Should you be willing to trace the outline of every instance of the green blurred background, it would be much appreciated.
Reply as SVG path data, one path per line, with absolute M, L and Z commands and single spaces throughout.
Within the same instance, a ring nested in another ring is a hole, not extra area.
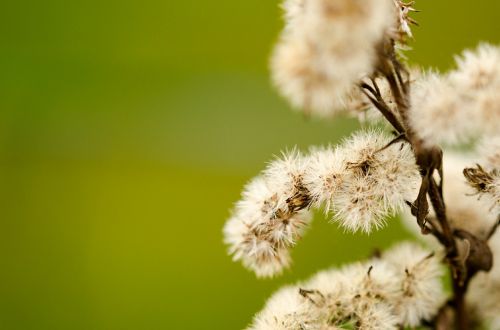
M 294 252 L 294 268 L 276 280 L 259 280 L 229 259 L 222 243 L 221 228 L 234 201 L 238 199 L 242 185 L 262 168 L 267 160 L 284 148 L 296 145 L 302 147 L 335 141 L 358 126 L 354 121 L 317 122 L 291 112 L 270 86 L 267 67 L 268 56 L 282 23 L 277 1 L 267 0 L 165 1 L 151 0 L 139 1 L 49 0 L 45 1 L 4 1 L 0 9 L 0 329 L 12 330 L 107 329 L 242 329 L 262 306 L 266 298 L 281 284 L 304 278 L 319 269 L 369 255 L 373 247 L 383 247 L 407 236 L 395 220 L 388 228 L 369 237 L 346 234 L 317 215 L 314 226 Z M 482 40 L 498 42 L 500 1 L 422 0 L 418 3 L 420 28 L 415 29 L 414 50 L 408 54 L 414 62 L 443 69 L 451 65 L 451 55 Z

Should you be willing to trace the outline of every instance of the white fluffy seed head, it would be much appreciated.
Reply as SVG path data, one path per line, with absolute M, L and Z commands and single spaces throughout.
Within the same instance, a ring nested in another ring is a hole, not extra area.
M 256 330 L 279 329 L 319 329 L 338 330 L 350 327 L 366 330 L 388 330 L 397 329 L 397 318 L 393 313 L 392 307 L 389 301 L 397 288 L 390 268 L 381 261 L 376 261 L 375 264 L 357 263 L 344 267 L 340 270 L 334 269 L 320 272 L 307 281 L 296 286 L 288 287 L 280 290 L 270 298 L 263 310 L 257 314 L 252 325 L 249 329 Z
M 308 195 L 303 183 L 303 178 L 307 167 L 308 159 L 301 154 L 296 148 L 295 148 L 290 151 L 283 152 L 282 155 L 271 162 L 269 164 L 263 173 L 267 183 L 273 190 L 277 192 L 278 204 L 281 208 L 288 209 L 295 206 L 290 204 L 290 200 L 294 195 L 302 193 Z M 308 205 L 308 201 L 304 201 Z
M 302 180 L 307 160 L 295 149 L 286 153 L 269 164 L 262 174 L 254 179 L 246 185 L 242 193 L 242 198 L 235 206 L 232 217 L 226 224 L 224 230 L 225 241 L 234 260 L 242 262 L 245 267 L 253 271 L 260 277 L 269 277 L 280 273 L 289 266 L 291 261 L 289 250 L 302 236 L 311 219 L 311 214 L 308 210 L 310 199 L 307 189 L 303 185 Z
M 411 98 L 410 122 L 413 128 L 426 144 L 430 145 L 443 143 L 448 144 L 456 144 L 465 142 L 482 135 L 497 134 L 498 129 L 497 124 L 500 119 L 500 47 L 484 44 L 480 44 L 476 50 L 466 50 L 457 60 L 457 69 L 443 76 L 430 73 L 425 76 L 415 84 Z
M 286 330 L 315 329 L 319 329 L 317 317 L 313 309 L 311 309 L 309 301 L 299 294 L 299 287 L 295 286 L 289 286 L 281 289 L 272 296 L 265 305 L 264 309 L 255 316 L 252 325 L 246 330 Z
M 233 217 L 226 224 L 224 228 L 225 243 L 229 245 L 229 253 L 233 255 L 233 261 L 241 261 L 246 268 L 255 272 L 258 277 L 270 277 L 281 273 L 284 269 L 288 268 L 291 262 L 289 252 L 286 248 L 279 247 L 265 236 L 248 226 L 241 218 Z
M 269 220 L 283 204 L 279 204 L 280 201 L 275 191 L 271 189 L 271 188 L 263 176 L 258 176 L 253 179 L 244 187 L 241 198 L 237 203 L 235 208 L 240 217 L 244 218 L 246 223 L 253 226 L 260 222 Z
M 469 120 L 475 122 L 480 134 L 495 134 L 499 131 L 497 124 L 500 119 L 500 47 L 491 45 L 486 43 L 481 43 L 475 50 L 466 50 L 458 57 L 456 57 L 457 69 L 450 73 L 450 82 L 458 92 L 463 106 L 463 111 L 469 116 Z
M 396 275 L 398 288 L 397 294 L 393 302 L 394 310 L 399 319 L 399 323 L 405 326 L 411 327 L 415 327 L 421 324 L 423 320 L 430 321 L 435 315 L 446 299 L 446 295 L 442 287 L 441 278 L 443 273 L 441 264 L 438 257 L 425 250 L 417 244 L 411 243 L 403 243 L 392 248 L 383 255 L 383 259 L 392 266 Z
M 281 8 L 283 9 L 284 17 L 285 24 L 284 33 L 293 33 L 295 29 L 301 28 L 299 27 L 302 26 L 301 21 L 303 18 L 306 4 L 307 0 L 286 0 L 282 3 Z
M 324 70 L 333 76 L 341 78 L 358 79 L 364 74 L 368 74 L 373 70 L 373 66 L 376 56 L 376 46 L 383 38 L 392 24 L 391 20 L 394 16 L 394 6 L 390 0 L 309 0 L 307 9 L 305 13 L 304 25 L 296 37 L 309 40 L 317 46 L 319 51 L 329 58 Z
M 500 84 L 497 84 L 497 89 L 492 88 L 477 94 L 469 104 L 471 108 L 469 112 L 477 116 L 477 126 L 479 126 L 482 134 L 489 136 L 493 134 L 498 134 L 498 124 L 500 121 Z
M 317 47 L 312 43 L 290 38 L 279 42 L 274 51 L 271 60 L 272 78 L 274 83 L 280 92 L 291 104 L 294 108 L 303 109 L 307 113 L 312 113 L 324 117 L 330 116 L 342 108 L 342 100 L 343 96 L 350 88 L 350 81 L 329 75 L 324 69 L 329 58 L 319 53 Z
M 344 294 L 335 301 L 335 306 L 342 306 L 342 311 L 348 315 L 353 315 L 353 325 L 360 329 L 396 329 L 397 319 L 394 314 L 391 302 L 396 296 L 398 287 L 394 271 L 390 265 L 382 260 L 371 260 L 368 262 L 358 262 L 343 267 L 337 271 L 328 271 L 333 280 L 338 283 L 336 286 Z M 321 292 L 325 291 L 324 287 L 332 286 L 328 282 L 325 275 L 322 282 L 323 286 L 318 284 L 317 289 Z M 316 275 L 311 282 L 321 284 Z
M 224 228 L 224 239 L 229 248 L 229 253 L 233 255 L 233 260 L 242 262 L 245 267 L 255 272 L 258 277 L 269 277 L 279 274 L 291 264 L 289 250 L 302 236 L 311 219 L 311 214 L 303 203 L 310 203 L 307 194 L 301 190 L 299 169 L 301 158 L 294 152 L 293 160 L 289 157 L 277 160 L 269 166 L 262 176 L 258 176 L 245 186 L 241 199 L 235 206 L 232 217 L 226 224 Z M 294 165 L 293 161 L 297 161 L 298 163 Z M 271 175 L 274 180 L 269 180 Z
M 413 155 L 408 146 L 401 142 L 390 145 L 391 139 L 382 133 L 375 131 L 367 131 L 355 135 L 338 148 L 344 152 L 347 170 L 342 182 L 335 195 L 332 206 L 335 215 L 334 220 L 339 221 L 342 226 L 351 231 L 361 230 L 368 233 L 374 228 L 379 228 L 383 226 L 387 217 L 401 210 L 407 200 L 413 200 L 416 196 L 418 184 L 420 176 Z
M 374 167 L 372 175 L 375 177 L 375 191 L 379 191 L 383 198 L 384 204 L 393 209 L 398 211 L 405 207 L 405 201 L 412 201 L 417 195 L 420 177 L 418 167 L 415 160 L 413 152 L 409 144 L 405 143 L 397 143 L 376 154 L 378 165 Z
M 326 212 L 334 212 L 334 219 L 340 223 L 346 230 L 370 232 L 374 228 L 379 228 L 383 226 L 387 216 L 401 210 L 407 200 L 414 200 L 416 196 L 420 177 L 412 151 L 407 143 L 397 142 L 389 145 L 391 138 L 376 130 L 369 130 L 354 135 L 335 148 L 331 146 L 311 149 L 305 169 L 303 182 L 314 206 L 324 206 Z
M 311 0 L 305 1 L 289 0 L 284 3 L 286 26 L 271 59 L 271 68 L 273 81 L 282 95 L 289 100 L 294 107 L 322 116 L 331 116 L 342 110 L 349 102 L 349 94 L 354 87 L 363 77 L 372 73 L 377 60 L 377 47 L 395 23 L 395 6 L 391 0 Z
M 468 120 L 467 113 L 463 111 L 463 105 L 460 101 L 455 90 L 450 84 L 448 78 L 435 73 L 429 72 L 416 82 L 412 91 L 411 98 L 410 120 L 413 130 L 423 139 L 424 143 L 430 146 L 444 142 L 452 144 L 463 142 L 470 138 L 471 134 L 475 133 L 475 128 L 472 121 Z
M 479 145 L 478 149 L 480 158 L 479 163 L 487 170 L 492 170 L 496 169 L 500 170 L 500 135 L 495 136 L 491 136 L 483 139 Z
M 316 206 L 325 205 L 325 209 L 329 210 L 332 202 L 347 173 L 345 154 L 338 149 L 329 146 L 322 148 L 312 148 L 310 152 L 308 166 L 304 178 L 304 183 L 310 193 L 312 200 Z
M 365 233 L 369 233 L 373 230 L 382 228 L 386 223 L 386 218 L 390 215 L 390 211 L 384 206 L 381 196 L 372 194 L 372 190 L 370 186 L 374 185 L 371 179 L 359 176 L 355 176 L 347 182 L 343 184 L 337 195 L 334 204 L 335 215 L 334 220 L 339 222 L 343 228 L 352 232 L 361 231 Z
M 450 77 L 455 85 L 462 90 L 472 92 L 481 92 L 487 89 L 494 88 L 498 88 L 500 81 L 500 48 L 486 43 L 482 43 L 474 50 L 466 50 L 459 56 L 455 58 L 457 66 L 457 69 L 451 72 Z
M 319 272 L 310 279 L 295 286 L 283 288 L 271 297 L 262 311 L 258 313 L 249 329 L 253 330 L 288 329 L 301 330 L 305 329 L 338 330 L 348 328 L 368 330 L 387 330 L 398 329 L 400 325 L 414 327 L 422 324 L 424 320 L 429 320 L 435 315 L 446 298 L 440 281 L 442 273 L 438 257 L 434 256 L 417 245 L 410 243 L 403 243 L 384 253 L 381 258 L 351 264 L 338 269 L 334 268 Z

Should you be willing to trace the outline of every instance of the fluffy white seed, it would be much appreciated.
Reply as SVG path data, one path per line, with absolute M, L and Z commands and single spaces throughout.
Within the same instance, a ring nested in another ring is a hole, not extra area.
M 494 88 L 498 88 L 500 81 L 500 48 L 486 43 L 482 43 L 474 50 L 466 50 L 459 56 L 455 58 L 457 69 L 451 72 L 450 77 L 453 83 L 459 88 L 465 91 L 467 90 L 471 92 L 481 92 L 487 89 Z
M 473 121 L 469 119 L 457 94 L 447 77 L 441 76 L 435 73 L 429 72 L 422 77 L 414 86 L 411 96 L 410 123 L 413 129 L 427 145 L 432 145 L 446 142 L 450 144 L 454 144 L 466 141 L 477 131 Z
M 352 81 L 331 75 L 325 72 L 324 68 L 329 60 L 327 56 L 319 53 L 315 45 L 311 43 L 296 39 L 287 39 L 282 41 L 276 46 L 271 59 L 272 79 L 280 92 L 291 104 L 294 108 L 303 109 L 308 113 L 312 112 L 317 115 L 325 117 L 330 116 L 343 108 L 343 96 L 350 90 Z
M 420 178 L 413 154 L 407 145 L 402 142 L 388 145 L 392 140 L 382 133 L 375 131 L 367 131 L 353 136 L 340 147 L 345 154 L 346 167 L 348 170 L 342 183 L 335 194 L 332 209 L 335 215 L 334 219 L 339 222 L 347 229 L 353 231 L 361 230 L 368 233 L 374 228 L 379 228 L 383 226 L 387 217 L 401 210 L 407 200 L 412 200 L 416 197 L 418 185 Z
M 283 9 L 285 25 L 284 33 L 293 33 L 293 30 L 302 27 L 301 20 L 303 18 L 306 4 L 307 0 L 286 0 L 282 3 L 281 8 Z
M 482 43 L 474 50 L 466 50 L 458 57 L 456 57 L 457 69 L 450 73 L 450 82 L 459 94 L 463 104 L 463 111 L 468 114 L 470 120 L 475 122 L 480 129 L 482 134 L 487 133 L 497 133 L 499 129 L 497 125 L 500 119 L 500 47 L 491 45 L 486 43 Z
M 250 329 L 255 330 L 280 329 L 294 329 L 298 330 L 307 329 L 344 329 L 349 326 L 364 330 L 388 330 L 397 329 L 397 319 L 393 312 L 392 307 L 388 302 L 394 294 L 397 289 L 391 269 L 380 260 L 370 264 L 364 263 L 357 263 L 344 267 L 340 270 L 334 269 L 320 272 L 307 281 L 298 285 L 282 289 L 272 296 L 262 311 L 257 314 Z
M 442 269 L 438 258 L 416 244 L 410 243 L 403 243 L 392 248 L 383 255 L 383 259 L 394 267 L 397 279 L 398 287 L 396 297 L 393 301 L 394 310 L 399 319 L 399 323 L 411 327 L 415 327 L 421 324 L 423 320 L 431 320 L 435 315 L 446 299 L 446 295 L 443 289 L 441 281 Z
M 344 151 L 329 146 L 322 148 L 312 148 L 310 152 L 308 166 L 304 178 L 304 183 L 310 193 L 312 200 L 317 207 L 324 203 L 326 210 L 330 210 L 331 204 L 336 196 L 336 193 L 343 183 L 343 180 L 347 177 L 348 173 Z
M 330 116 L 342 110 L 349 101 L 349 94 L 353 88 L 363 77 L 372 73 L 377 59 L 377 47 L 391 28 L 394 28 L 396 15 L 393 0 L 319 0 L 297 1 L 289 0 L 284 3 L 286 26 L 284 31 L 271 59 L 271 68 L 273 81 L 282 95 L 289 100 L 294 107 L 322 116 Z
M 500 171 L 500 135 L 495 136 L 491 136 L 484 138 L 481 142 L 478 147 L 480 158 L 479 162 L 486 170 L 490 170 L 499 169 Z
M 500 119 L 500 47 L 484 44 L 480 44 L 477 49 L 464 51 L 461 57 L 457 57 L 457 69 L 443 76 L 430 73 L 425 76 L 414 86 L 411 101 L 410 122 L 413 128 L 424 141 L 428 145 L 443 143 L 454 144 L 466 142 L 477 136 L 492 134 L 497 134 L 498 128 L 497 124 Z
M 299 287 L 295 286 L 289 286 L 281 289 L 270 298 L 266 304 L 263 310 L 254 317 L 253 324 L 246 330 L 290 330 L 313 329 L 318 329 L 319 318 L 307 299 L 299 294 Z
M 224 238 L 235 261 L 241 261 L 244 266 L 253 271 L 260 277 L 269 277 L 280 273 L 291 264 L 289 250 L 303 234 L 311 219 L 311 215 L 307 208 L 310 203 L 310 197 L 302 182 L 303 172 L 305 168 L 304 158 L 294 150 L 273 161 L 262 174 L 246 185 L 242 194 L 242 198 L 235 206 L 232 217 L 226 224 L 224 228 Z
M 311 149 L 303 181 L 315 206 L 323 205 L 326 212 L 332 212 L 335 220 L 348 230 L 369 232 L 374 228 L 379 228 L 383 226 L 387 217 L 404 207 L 405 201 L 415 199 L 420 178 L 413 154 L 407 143 L 399 142 L 389 145 L 392 139 L 378 131 L 366 131 L 354 135 L 336 148 L 330 147 Z
M 368 330 L 385 330 L 398 329 L 400 325 L 415 327 L 434 316 L 446 298 L 440 280 L 442 274 L 438 258 L 413 243 L 405 243 L 395 247 L 383 254 L 382 258 L 350 264 L 338 269 L 334 268 L 319 272 L 310 279 L 295 286 L 284 287 L 271 297 L 262 311 L 257 314 L 250 329 L 255 330 L 280 329 L 328 329 L 333 330 L 349 328 Z
M 233 255 L 233 261 L 241 261 L 246 268 L 255 272 L 258 277 L 269 277 L 280 273 L 290 265 L 290 257 L 289 252 L 285 247 L 280 247 L 268 237 L 246 224 L 244 220 L 233 216 L 226 224 L 224 228 L 225 243 L 229 245 L 229 253 Z

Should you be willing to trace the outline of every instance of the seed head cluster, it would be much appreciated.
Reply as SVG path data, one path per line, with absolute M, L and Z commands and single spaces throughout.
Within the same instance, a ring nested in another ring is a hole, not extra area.
M 305 153 L 294 149 L 271 161 L 263 171 L 246 185 L 224 228 L 224 239 L 233 258 L 260 277 L 271 277 L 281 273 L 291 265 L 291 250 L 303 236 L 311 223 L 314 209 L 321 209 L 345 231 L 369 233 L 384 226 L 392 216 L 402 214 L 405 223 L 432 248 L 432 252 L 414 243 L 402 243 L 368 260 L 319 272 L 310 279 L 278 290 L 255 317 L 248 330 L 326 330 L 349 329 L 367 330 L 416 329 L 421 326 L 437 329 L 468 329 L 477 324 L 489 329 L 500 330 L 500 130 L 500 46 L 484 43 L 455 57 L 456 67 L 445 74 L 408 67 L 405 54 L 413 37 L 411 26 L 418 24 L 412 17 L 414 3 L 401 0 L 283 0 L 285 25 L 271 58 L 272 79 L 279 92 L 294 107 L 308 114 L 331 118 L 338 114 L 348 114 L 378 128 L 366 128 L 335 145 L 312 147 Z M 453 292 L 444 292 L 443 275 L 448 273 Z M 450 270 L 442 273 L 443 264 Z
M 402 326 L 413 327 L 420 324 L 425 320 L 429 320 L 435 315 L 437 308 L 446 298 L 441 282 L 442 270 L 437 256 L 412 243 L 405 243 L 394 247 L 378 258 L 347 265 L 339 269 L 332 269 L 319 272 L 307 281 L 281 289 L 271 297 L 262 311 L 258 313 L 248 330 L 257 330 L 286 329 L 290 330 L 311 329 L 344 329 L 348 328 L 378 330 L 398 329 Z
M 407 26 L 407 15 L 399 15 L 401 3 L 390 0 L 287 0 L 283 6 L 285 13 L 285 26 L 271 60 L 271 69 L 274 82 L 280 92 L 294 107 L 319 116 L 328 117 L 344 109 L 351 93 L 361 79 L 369 75 L 374 71 L 377 64 L 378 49 L 388 36 L 400 31 L 410 32 Z
M 465 50 L 461 56 L 456 58 L 457 68 L 444 75 L 430 72 L 422 77 L 415 85 L 411 98 L 412 108 L 410 114 L 412 126 L 422 139 L 429 145 L 442 143 L 449 144 L 455 144 L 467 142 L 473 138 L 485 135 L 497 135 L 500 118 L 500 48 L 483 42 L 474 50 Z
M 252 180 L 244 189 L 241 200 L 236 204 L 231 217 L 224 228 L 225 241 L 234 259 L 240 261 L 259 276 L 266 277 L 278 274 L 290 264 L 290 249 L 302 236 L 311 219 L 310 207 L 324 206 L 326 212 L 332 215 L 332 220 L 338 222 L 345 230 L 369 232 L 374 229 L 380 228 L 385 224 L 387 217 L 401 210 L 407 200 L 413 200 L 416 196 L 419 179 L 418 167 L 407 143 L 401 142 L 389 145 L 392 139 L 380 131 L 370 130 L 352 136 L 337 147 L 312 148 L 308 154 L 304 155 L 294 150 L 271 162 L 261 175 Z
M 311 215 L 308 209 L 310 202 L 308 193 L 302 181 L 305 169 L 305 161 L 297 151 L 293 151 L 271 163 L 263 173 L 247 184 L 242 194 L 242 198 L 235 206 L 232 217 L 228 220 L 224 228 L 225 241 L 235 261 L 242 261 L 244 266 L 252 270 L 260 277 L 266 277 L 278 274 L 290 264 L 289 248 L 301 237 L 311 219 Z

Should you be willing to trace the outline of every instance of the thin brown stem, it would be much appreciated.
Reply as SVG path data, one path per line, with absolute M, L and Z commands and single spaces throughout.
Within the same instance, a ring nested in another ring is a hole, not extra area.
M 363 92 L 384 117 L 393 127 L 399 134 L 403 133 L 404 129 L 403 125 L 402 125 L 388 106 L 382 99 L 378 99 L 375 91 L 372 87 L 366 84 L 361 84 L 362 92 Z
M 466 305 L 465 299 L 465 295 L 467 290 L 467 284 L 460 285 L 455 281 L 453 283 L 453 288 L 454 296 L 452 302 L 455 309 L 455 326 L 456 330 L 469 330 L 469 320 Z

